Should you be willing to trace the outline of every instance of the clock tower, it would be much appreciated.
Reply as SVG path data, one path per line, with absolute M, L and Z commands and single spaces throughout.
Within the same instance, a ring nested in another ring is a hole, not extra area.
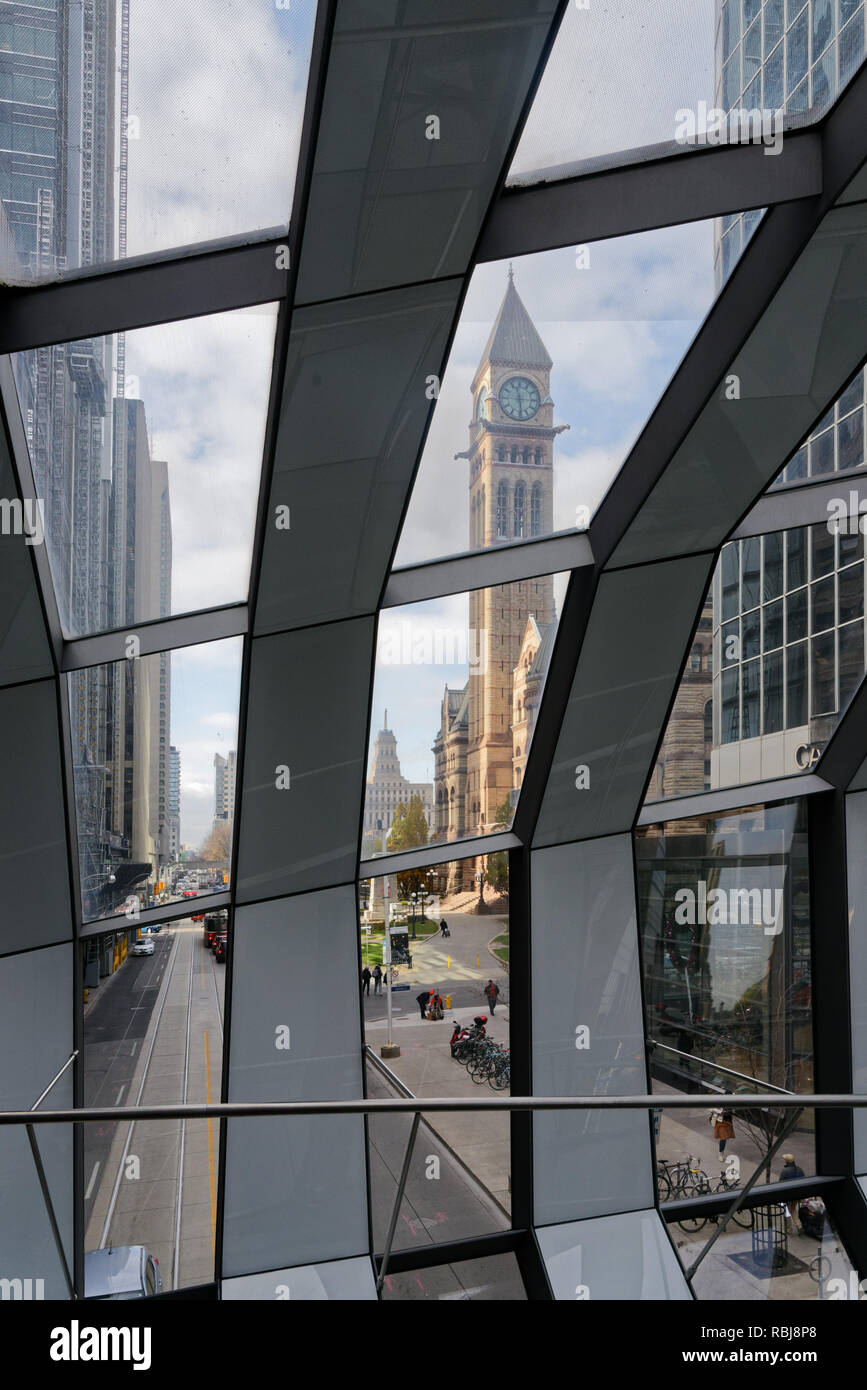
M 550 389 L 551 359 L 517 291 L 510 266 L 506 292 L 470 387 L 473 404 L 469 450 L 455 456 L 469 460 L 469 547 L 473 550 L 544 536 L 553 530 L 553 447 L 555 436 L 568 426 L 554 426 Z M 530 616 L 540 627 L 554 622 L 553 580 L 550 575 L 470 593 L 471 659 L 467 712 L 465 827 L 469 836 L 489 831 L 497 823 L 496 810 L 509 798 L 513 783 L 513 677 Z

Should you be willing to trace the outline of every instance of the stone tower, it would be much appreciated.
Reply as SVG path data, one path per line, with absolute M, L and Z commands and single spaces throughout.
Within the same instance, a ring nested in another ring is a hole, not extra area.
M 469 546 L 473 550 L 542 536 L 553 531 L 553 442 L 564 426 L 554 426 L 549 384 L 552 361 L 516 289 L 511 267 L 505 295 L 471 384 L 473 407 L 468 451 L 455 456 L 469 460 Z M 470 654 L 465 811 L 467 835 L 483 833 L 496 823 L 495 811 L 508 797 L 513 784 L 512 681 L 530 615 L 541 627 L 554 621 L 553 578 L 545 576 L 470 594 Z

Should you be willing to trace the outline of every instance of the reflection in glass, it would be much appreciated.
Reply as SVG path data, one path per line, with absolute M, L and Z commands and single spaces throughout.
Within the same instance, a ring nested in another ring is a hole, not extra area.
M 768 1087 L 797 1092 L 813 1090 L 810 894 L 805 805 L 794 800 L 743 810 L 646 827 L 636 833 L 636 847 L 647 1026 L 652 1041 L 651 1072 L 655 1091 L 705 1092 L 709 1101 L 703 1109 L 662 1114 L 656 1155 L 674 1163 L 695 1155 L 711 1179 L 735 1157 L 734 1175 L 750 1174 L 767 1156 L 786 1119 L 786 1111 L 733 1112 L 734 1137 L 725 1142 L 712 1121 L 714 1097 L 720 1090 L 751 1093 Z M 815 1172 L 812 1114 L 804 1114 L 786 1142 L 806 1174 Z M 776 1175 L 769 1169 L 761 1180 L 772 1181 Z
M 724 545 L 693 641 L 707 647 L 707 668 L 687 662 L 648 790 L 647 803 L 702 790 L 811 771 L 863 678 L 865 593 L 864 539 L 860 532 L 821 524 Z M 784 593 L 778 600 L 736 615 L 757 600 L 758 592 L 777 593 L 782 580 Z M 713 719 L 698 720 L 705 702 L 713 702 Z
M 315 13 L 314 5 L 223 7 L 218 23 L 207 7 L 180 7 L 167 27 L 158 0 L 98 0 L 74 7 L 45 1 L 36 6 L 4 6 L 0 29 L 0 195 L 4 233 L 0 241 L 0 278 L 14 282 L 50 279 L 81 268 L 260 229 L 283 227 L 288 221 Z M 231 91 L 248 93 L 244 103 L 225 99 Z
M 61 622 L 66 637 L 78 637 L 171 615 L 243 600 L 247 596 L 276 316 L 272 305 L 15 354 L 13 366 Z
M 414 1301 L 426 1299 L 472 1301 L 527 1301 L 516 1257 L 511 1253 L 410 1272 L 386 1276 L 380 1296 L 382 1301 Z
M 821 1197 L 801 1197 L 786 1203 L 784 1185 L 775 1204 L 763 1203 L 753 1207 L 753 1224 L 747 1229 L 730 1222 L 693 1277 L 693 1288 L 698 1299 L 706 1301 L 737 1300 L 799 1301 L 860 1299 L 859 1279 Z M 691 1231 L 678 1223 L 668 1226 L 685 1269 L 690 1266 L 714 1230 L 710 1222 L 693 1222 Z
M 241 640 L 232 639 L 70 672 L 68 681 L 76 822 L 84 921 L 122 914 L 135 921 L 141 909 L 226 889 L 229 878 L 235 786 L 235 735 L 239 697 Z

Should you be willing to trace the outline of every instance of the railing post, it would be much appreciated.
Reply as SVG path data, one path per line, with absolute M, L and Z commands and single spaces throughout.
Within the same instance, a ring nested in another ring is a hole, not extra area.
M 386 1239 L 379 1275 L 376 1282 L 376 1291 L 379 1295 L 386 1276 L 394 1235 L 408 1175 L 410 1161 L 420 1121 L 420 1111 L 416 1110 L 413 1116 L 413 1120 L 399 1180 L 396 1195 Z

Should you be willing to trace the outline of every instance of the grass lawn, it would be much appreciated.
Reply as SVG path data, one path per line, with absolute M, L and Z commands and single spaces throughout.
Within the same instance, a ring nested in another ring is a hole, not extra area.
M 369 934 L 361 932 L 361 946 L 362 968 L 366 962 L 372 969 L 375 964 L 383 965 L 384 934 L 373 932 Z M 417 943 L 438 933 L 439 929 L 439 923 L 428 920 L 416 919 L 416 933 Z M 400 924 L 405 927 L 409 937 L 410 951 L 412 951 L 412 931 L 410 923 Z
M 492 950 L 497 957 L 507 965 L 509 962 L 509 938 L 508 933 L 496 937 L 492 943 Z

